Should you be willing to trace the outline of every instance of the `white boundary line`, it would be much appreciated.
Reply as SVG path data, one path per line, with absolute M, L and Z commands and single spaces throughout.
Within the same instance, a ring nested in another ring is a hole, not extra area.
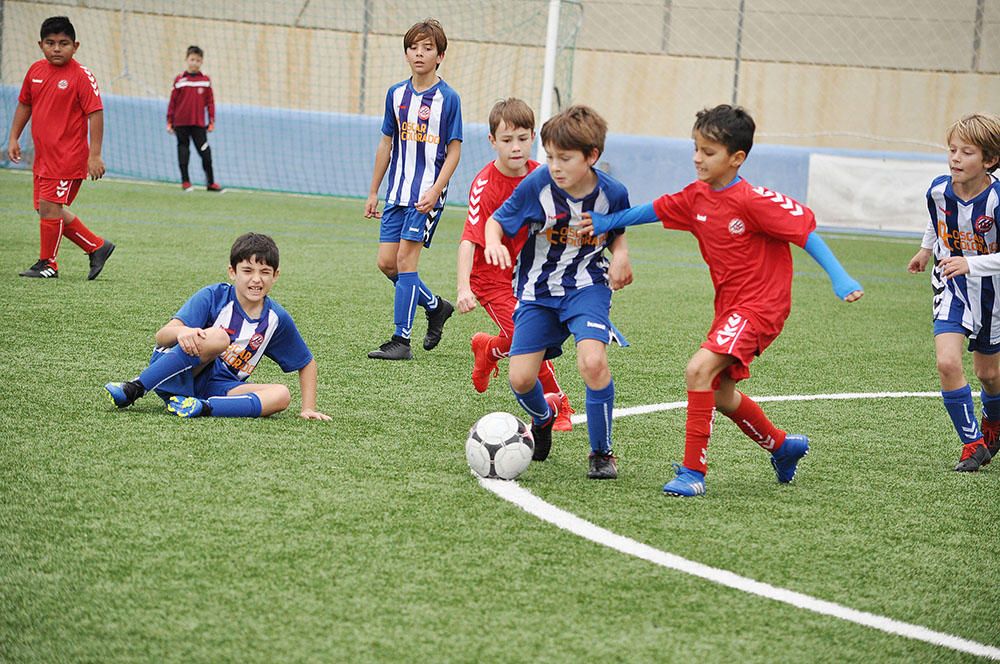
M 546 502 L 514 482 L 479 478 L 483 487 L 540 519 L 585 539 L 673 570 L 699 577 L 724 586 L 903 637 L 995 660 L 1000 660 L 1000 648 L 932 630 L 925 627 L 858 610 L 765 583 L 677 556 L 607 530 Z M 881 393 L 866 393 L 756 397 L 754 401 L 799 401 L 829 399 L 835 400 L 878 398 L 930 397 L 941 396 L 936 392 L 885 392 Z M 655 412 L 685 407 L 686 402 L 673 402 L 615 410 L 615 417 Z

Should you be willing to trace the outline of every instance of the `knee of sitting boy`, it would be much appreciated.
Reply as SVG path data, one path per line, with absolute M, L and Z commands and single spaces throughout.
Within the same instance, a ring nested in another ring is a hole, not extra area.
M 287 386 L 279 385 L 279 389 L 277 392 L 277 406 L 280 412 L 285 410 L 291 405 L 291 395 Z

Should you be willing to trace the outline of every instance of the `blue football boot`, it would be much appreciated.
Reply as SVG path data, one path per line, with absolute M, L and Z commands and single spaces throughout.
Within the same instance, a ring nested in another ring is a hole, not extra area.
M 196 417 L 201 415 L 205 409 L 205 402 L 194 397 L 189 397 L 171 396 L 167 406 L 168 411 L 175 414 L 180 417 L 187 418 Z
M 779 483 L 789 483 L 794 479 L 799 460 L 809 452 L 809 441 L 807 436 L 799 434 L 787 434 L 784 442 L 781 447 L 772 454 L 771 462 Z
M 705 481 L 705 474 L 688 468 L 679 464 L 674 463 L 673 466 L 677 476 L 663 486 L 663 491 L 666 495 L 682 497 L 691 497 L 702 495 L 706 492 Z
M 108 383 L 104 386 L 114 405 L 121 409 L 127 408 L 144 395 L 145 391 L 140 383 L 136 380 L 119 383 Z

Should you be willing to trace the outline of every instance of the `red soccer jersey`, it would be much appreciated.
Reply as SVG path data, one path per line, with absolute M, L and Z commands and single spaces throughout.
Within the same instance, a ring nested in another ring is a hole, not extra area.
M 485 242 L 485 222 L 506 200 L 526 175 L 535 169 L 540 163 L 529 159 L 525 176 L 509 177 L 500 172 L 492 161 L 474 178 L 470 189 L 468 214 L 461 239 L 475 243 L 475 250 L 470 278 L 470 287 L 479 300 L 491 300 L 497 297 L 513 296 L 513 268 L 503 269 L 486 263 L 484 254 Z M 527 238 L 528 228 L 524 227 L 513 239 L 504 235 L 502 241 L 515 261 Z
M 98 84 L 89 69 L 72 59 L 63 66 L 53 66 L 43 58 L 31 65 L 25 77 L 19 96 L 19 102 L 31 107 L 31 131 L 35 153 L 32 172 L 39 177 L 54 179 L 81 179 L 86 177 L 89 154 L 88 133 L 88 115 L 103 110 Z
M 666 228 L 690 231 L 697 239 L 702 255 L 708 266 L 715 289 L 715 316 L 733 309 L 738 309 L 753 317 L 761 332 L 778 333 L 790 311 L 793 266 L 789 242 L 803 247 L 817 223 L 811 210 L 790 198 L 762 187 L 754 187 L 741 179 L 726 189 L 714 191 L 705 182 L 695 181 L 677 194 L 665 195 L 654 201 L 654 211 Z
M 215 114 L 214 96 L 209 77 L 201 72 L 193 74 L 185 71 L 177 76 L 174 81 L 167 112 L 167 121 L 173 126 L 193 126 L 206 127 L 208 123 L 214 122 Z M 206 123 L 206 110 L 209 118 Z

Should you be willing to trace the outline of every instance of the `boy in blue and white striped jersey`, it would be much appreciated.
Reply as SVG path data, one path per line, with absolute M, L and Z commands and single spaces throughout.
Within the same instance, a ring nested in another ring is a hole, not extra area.
M 628 191 L 620 182 L 594 167 L 604 149 L 607 124 L 592 108 L 575 105 L 549 119 L 542 127 L 541 138 L 548 162 L 527 175 L 501 207 L 486 221 L 484 254 L 488 263 L 506 269 L 512 260 L 501 240 L 503 234 L 513 237 L 526 225 L 529 234 L 513 271 L 517 299 L 508 379 L 519 404 L 532 416 L 536 460 L 544 460 L 550 452 L 552 426 L 559 407 L 556 395 L 545 395 L 537 376 L 542 362 L 562 354 L 562 345 L 571 334 L 576 341 L 578 369 L 586 385 L 586 413 L 591 450 L 588 476 L 592 479 L 616 479 L 617 461 L 612 450 L 611 433 L 614 385 L 608 365 L 606 346 L 615 340 L 625 345 L 609 319 L 611 292 L 632 283 L 632 273 L 624 231 L 615 231 L 594 237 L 581 235 L 577 230 L 583 212 L 613 212 L 629 208 Z M 605 246 L 613 252 L 610 262 L 604 255 Z
M 268 295 L 278 276 L 279 252 L 272 238 L 264 234 L 248 233 L 238 237 L 231 248 L 229 274 L 232 284 L 221 283 L 203 288 L 194 294 L 155 335 L 156 345 L 149 366 L 134 380 L 104 385 L 112 401 L 119 408 L 127 408 L 149 391 L 154 391 L 166 402 L 167 410 L 182 417 L 210 416 L 219 417 L 262 417 L 281 412 L 290 405 L 290 391 L 285 385 L 250 383 L 248 379 L 262 358 L 269 357 L 286 372 L 299 371 L 302 406 L 300 416 L 305 419 L 330 420 L 328 416 L 316 410 L 317 365 L 290 315 Z
M 987 464 L 1000 449 L 1000 286 L 1000 235 L 996 224 L 1000 215 L 1000 182 L 993 173 L 1000 164 L 1000 117 L 982 113 L 967 115 L 952 125 L 947 134 L 950 175 L 937 176 L 926 194 L 930 221 L 919 250 L 907 265 L 911 273 L 924 272 L 932 252 L 936 261 L 931 274 L 933 293 L 933 325 L 937 363 L 944 403 L 964 448 L 955 471 L 972 472 Z M 981 398 L 983 409 L 982 428 L 977 423 L 971 389 L 965 376 L 962 353 L 966 337 L 973 356 L 974 370 L 982 385 Z
M 452 304 L 434 294 L 420 278 L 417 271 L 421 249 L 429 246 L 444 207 L 448 184 L 459 162 L 463 133 L 460 97 L 436 72 L 447 49 L 447 39 L 439 21 L 427 18 L 411 27 L 403 37 L 404 53 L 413 74 L 410 78 L 394 85 L 387 91 L 381 140 L 376 151 L 374 170 L 364 217 L 381 219 L 377 266 L 395 285 L 393 314 L 394 332 L 390 340 L 368 354 L 368 358 L 390 360 L 411 360 L 410 338 L 417 304 L 425 308 L 429 323 L 422 347 L 429 351 L 438 345 L 445 323 L 454 311 Z M 378 212 L 378 191 L 388 170 L 388 180 L 384 212 Z

